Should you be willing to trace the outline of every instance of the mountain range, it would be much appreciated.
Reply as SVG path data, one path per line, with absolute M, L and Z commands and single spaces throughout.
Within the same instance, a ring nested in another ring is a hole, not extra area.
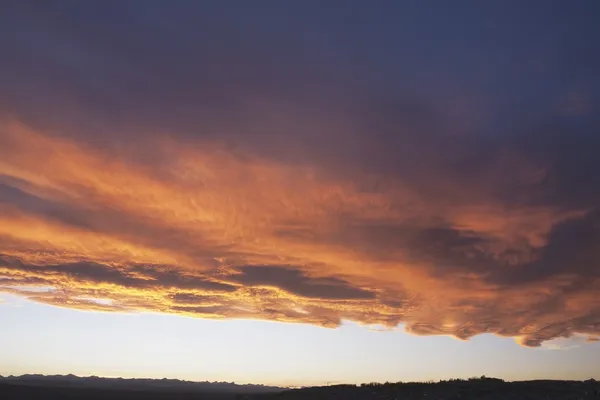
M 53 387 L 87 388 L 91 389 L 148 390 L 197 392 L 228 393 L 240 393 L 247 394 L 277 392 L 284 390 L 284 388 L 254 384 L 237 384 L 233 382 L 212 382 L 206 381 L 200 382 L 175 379 L 119 378 L 110 378 L 94 376 L 80 377 L 72 374 L 66 375 L 52 375 L 26 374 L 28 375 L 0 377 L 0 383 L 7 383 L 28 386 Z

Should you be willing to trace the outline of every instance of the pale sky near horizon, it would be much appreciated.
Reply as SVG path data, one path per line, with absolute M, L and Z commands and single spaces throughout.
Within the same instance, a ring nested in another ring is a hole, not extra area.
M 0 0 L 0 297 L 0 374 L 57 373 L 162 377 L 290 384 L 434 379 L 488 375 L 508 379 L 600 377 L 600 34 L 600 0 L 397 1 L 331 0 L 228 0 Z
M 374 330 L 347 321 L 337 330 L 307 325 L 250 320 L 207 320 L 170 315 L 148 314 L 94 313 L 37 304 L 15 296 L 3 295 L 0 316 L 3 326 L 0 336 L 3 344 L 0 348 L 0 376 L 32 373 L 141 378 L 172 378 L 196 381 L 221 381 L 292 386 L 374 382 L 421 381 L 480 376 L 498 377 L 507 380 L 551 379 L 600 380 L 600 343 L 585 344 L 580 340 L 559 340 L 540 348 L 531 349 L 520 346 L 511 339 L 482 335 L 465 342 L 446 336 L 424 338 L 407 334 L 400 328 L 394 331 Z

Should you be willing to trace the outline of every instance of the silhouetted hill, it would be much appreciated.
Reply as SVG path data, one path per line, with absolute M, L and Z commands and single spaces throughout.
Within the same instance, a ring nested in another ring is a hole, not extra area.
M 185 399 L 231 399 L 239 395 L 262 394 L 266 393 L 281 392 L 282 388 L 260 385 L 242 385 L 226 382 L 195 382 L 172 379 L 136 379 L 89 377 L 78 377 L 74 375 L 56 375 L 52 376 L 38 375 L 23 375 L 19 376 L 0 377 L 0 399 L 97 399 L 166 399 L 180 398 Z
M 467 380 L 453 380 L 434 383 L 396 383 L 352 385 L 342 385 L 286 390 L 280 388 L 258 385 L 240 385 L 224 382 L 193 382 L 170 379 L 133 379 L 63 376 L 26 375 L 19 377 L 0 378 L 0 400 L 30 399 L 45 400 L 189 400 L 238 400 L 242 399 L 255 400 L 398 400 L 513 400 L 600 400 L 600 384 L 594 380 L 584 381 L 559 381 L 545 380 L 518 382 L 507 382 L 492 378 L 474 378 Z
M 331 399 L 340 400 L 413 400 L 419 399 L 436 400 L 510 400 L 514 399 L 525 400 L 600 400 L 600 385 L 592 380 L 583 382 L 579 381 L 541 381 L 507 382 L 498 379 L 488 378 L 477 378 L 468 380 L 454 380 L 435 383 L 397 383 L 354 385 L 341 385 L 288 390 L 278 393 L 255 396 L 249 397 L 254 400 L 327 400 Z

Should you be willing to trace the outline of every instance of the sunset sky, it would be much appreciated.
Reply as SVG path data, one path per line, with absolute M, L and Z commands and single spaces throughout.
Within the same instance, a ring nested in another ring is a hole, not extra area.
M 0 375 L 35 373 L 214 380 L 289 385 L 424 380 L 485 375 L 509 379 L 600 379 L 600 18 L 600 1 L 427 1 L 102 1 L 14 0 L 0 3 Z

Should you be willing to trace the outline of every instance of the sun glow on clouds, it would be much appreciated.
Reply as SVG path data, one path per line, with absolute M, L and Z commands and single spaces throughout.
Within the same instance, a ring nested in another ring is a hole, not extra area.
M 426 196 L 401 179 L 390 179 L 382 189 L 364 190 L 378 176 L 365 170 L 346 175 L 324 174 L 319 168 L 266 159 L 250 152 L 230 149 L 216 141 L 176 141 L 160 134 L 121 153 L 52 135 L 12 121 L 2 124 L 0 134 L 0 290 L 52 305 L 99 311 L 154 311 L 206 318 L 256 318 L 337 327 L 343 319 L 392 328 L 402 322 L 407 332 L 419 335 L 452 335 L 464 340 L 482 332 L 514 337 L 525 346 L 538 346 L 545 340 L 579 334 L 592 336 L 600 334 L 600 279 L 566 272 L 541 275 L 535 279 L 519 278 L 539 269 L 544 260 L 553 228 L 585 218 L 590 209 L 564 210 L 546 205 L 507 207 L 483 190 L 469 201 Z M 152 164 L 124 156 L 132 152 L 152 154 Z M 459 182 L 449 182 L 451 194 L 463 190 Z

